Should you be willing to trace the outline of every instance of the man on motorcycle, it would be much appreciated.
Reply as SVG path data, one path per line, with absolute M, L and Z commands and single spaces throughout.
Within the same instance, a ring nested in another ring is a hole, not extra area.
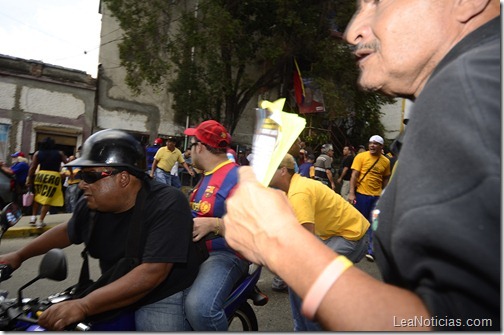
M 191 330 L 183 314 L 183 303 L 187 290 L 197 275 L 199 266 L 205 256 L 192 241 L 192 217 L 186 198 L 180 191 L 150 179 L 145 173 L 145 157 L 143 147 L 132 136 L 122 131 L 109 129 L 95 133 L 84 142 L 82 156 L 67 165 L 82 167 L 80 187 L 83 191 L 83 196 L 78 202 L 70 220 L 49 230 L 18 251 L 0 257 L 0 262 L 9 264 L 16 270 L 24 260 L 45 253 L 53 248 L 63 248 L 84 242 L 89 254 L 99 260 L 102 273 L 117 270 L 117 265 L 126 255 L 133 227 L 140 227 L 141 233 L 134 237 L 140 242 L 136 256 L 139 264 L 121 277 L 104 285 L 81 298 L 58 303 L 43 312 L 39 319 L 39 324 L 47 329 L 60 330 L 71 324 L 84 320 L 90 316 L 133 305 L 137 308 L 135 312 L 136 329 L 140 331 L 174 331 Z

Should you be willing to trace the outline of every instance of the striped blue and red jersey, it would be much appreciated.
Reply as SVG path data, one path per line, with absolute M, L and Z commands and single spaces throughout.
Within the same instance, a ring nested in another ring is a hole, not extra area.
M 193 217 L 217 217 L 221 218 L 226 212 L 225 205 L 225 201 L 232 193 L 238 181 L 238 164 L 228 160 L 215 167 L 212 171 L 205 172 L 203 177 L 195 188 L 191 194 L 189 199 Z M 236 253 L 227 244 L 223 237 L 220 236 L 206 241 L 206 245 L 209 252 L 217 250 L 224 250 Z

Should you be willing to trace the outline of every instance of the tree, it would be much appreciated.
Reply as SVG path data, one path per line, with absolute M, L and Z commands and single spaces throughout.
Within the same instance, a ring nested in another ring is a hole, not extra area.
M 124 37 L 119 47 L 121 63 L 127 70 L 127 83 L 137 94 L 145 83 L 161 89 L 166 89 L 174 95 L 175 123 L 184 124 L 187 115 L 193 120 L 215 119 L 223 123 L 232 132 L 249 101 L 261 92 L 276 90 L 280 96 L 290 97 L 292 88 L 293 60 L 297 59 L 303 66 L 303 74 L 314 79 L 321 87 L 328 112 L 320 118 L 351 126 L 345 131 L 360 126 L 359 117 L 365 107 L 374 114 L 380 105 L 387 102 L 376 95 L 359 91 L 355 85 L 358 73 L 355 64 L 346 44 L 334 36 L 341 35 L 355 8 L 354 1 L 266 0 L 217 0 L 179 1 L 153 0 L 146 1 L 128 0 L 104 0 L 124 31 Z M 296 111 L 296 106 L 291 102 L 286 105 L 286 110 Z

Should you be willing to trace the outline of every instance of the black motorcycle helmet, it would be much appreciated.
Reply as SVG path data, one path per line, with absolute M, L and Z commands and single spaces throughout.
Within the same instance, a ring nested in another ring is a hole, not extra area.
M 143 177 L 145 175 L 146 164 L 145 151 L 141 144 L 131 135 L 124 131 L 115 129 L 106 129 L 95 133 L 88 138 L 83 144 L 81 156 L 65 165 L 65 166 L 88 167 L 95 167 L 107 166 L 121 168 L 138 177 Z

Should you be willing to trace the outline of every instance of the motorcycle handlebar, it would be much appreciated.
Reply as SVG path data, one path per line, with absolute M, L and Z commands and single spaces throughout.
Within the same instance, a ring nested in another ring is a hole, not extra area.
M 0 282 L 4 281 L 10 278 L 14 270 L 9 264 L 1 263 L 0 266 Z
M 82 323 L 78 323 L 73 330 L 78 331 L 90 331 L 91 327 L 89 325 Z

